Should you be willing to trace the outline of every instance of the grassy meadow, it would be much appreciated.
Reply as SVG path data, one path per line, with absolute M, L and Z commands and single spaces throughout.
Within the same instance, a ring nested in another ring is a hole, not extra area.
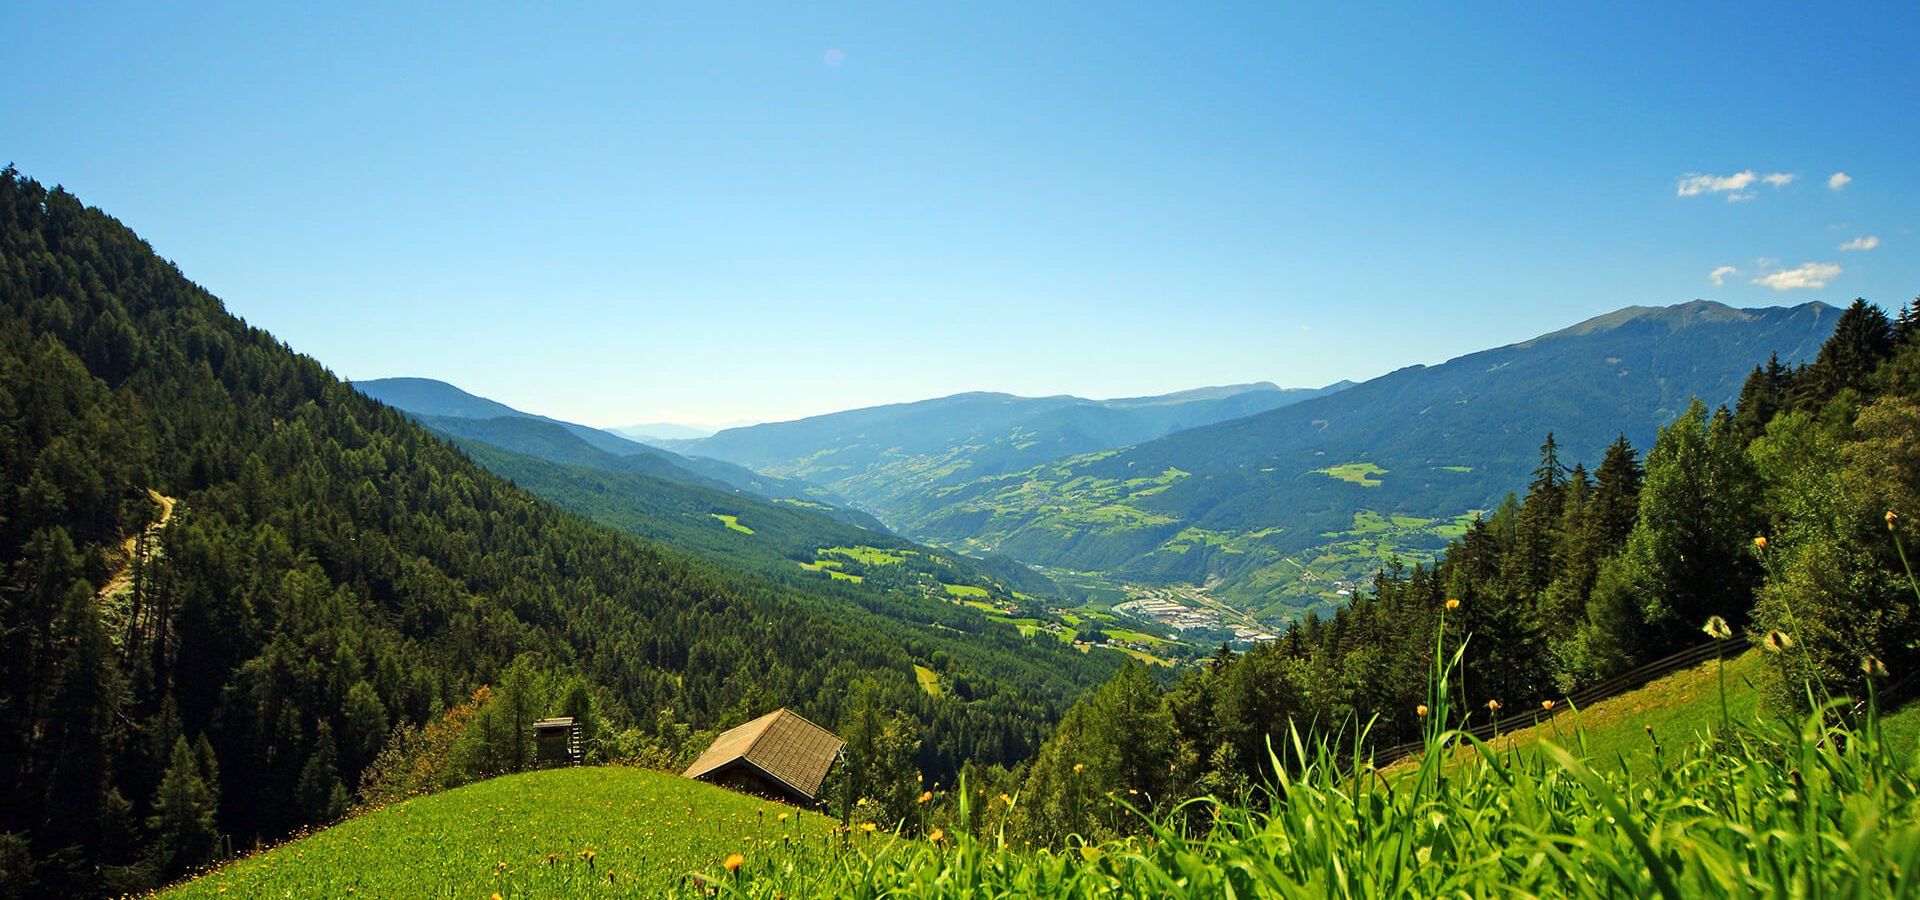
M 656 897 L 676 891 L 689 871 L 721 875 L 726 857 L 738 852 L 756 867 L 825 853 L 832 819 L 659 772 L 627 767 L 581 767 L 506 776 L 415 799 L 362 815 L 298 840 L 233 861 L 204 876 L 159 893 L 164 898 L 263 897 Z
M 989 799 L 973 809 L 965 791 L 929 795 L 927 840 L 903 840 L 859 828 L 837 834 L 831 819 L 655 772 L 615 767 L 552 770 L 496 779 L 389 807 L 228 865 L 163 893 L 164 897 L 268 896 L 661 897 L 718 895 L 757 898 L 1570 896 L 1577 897 L 1913 896 L 1920 886 L 1920 761 L 1913 750 L 1920 714 L 1911 710 L 1849 722 L 1838 705 L 1800 720 L 1765 713 L 1757 684 L 1770 660 L 1756 650 L 1718 665 L 1711 662 L 1549 723 L 1484 743 L 1432 726 L 1427 753 L 1382 772 L 1334 742 L 1274 747 L 1283 780 L 1278 790 L 1223 803 L 1209 797 L 1138 816 L 1139 834 L 1097 842 L 1066 835 L 1054 849 L 1008 845 L 999 824 L 1019 813 L 1020 796 Z M 1431 701 L 1444 719 L 1449 699 L 1441 688 Z
M 1920 765 L 1910 740 L 1897 744 L 1888 725 L 1911 733 L 1913 714 L 1852 720 L 1837 703 L 1796 721 L 1771 715 L 1735 719 L 1734 708 L 1757 709 L 1757 691 L 1728 689 L 1723 719 L 1719 673 L 1711 664 L 1648 688 L 1609 718 L 1596 711 L 1583 755 L 1580 734 L 1488 745 L 1433 725 L 1426 754 L 1405 767 L 1384 773 L 1332 743 L 1275 747 L 1278 790 L 1232 804 L 1205 798 L 1142 818 L 1143 834 L 1097 843 L 1069 837 L 1057 849 L 1012 848 L 992 829 L 978 837 L 959 827 L 951 840 L 860 846 L 821 861 L 820 868 L 757 873 L 727 886 L 724 896 L 1172 898 L 1469 897 L 1883 897 L 1920 896 Z M 1651 725 L 1666 735 L 1638 766 L 1629 735 Z M 1728 666 L 1735 679 L 1765 664 L 1751 653 Z M 1446 717 L 1446 691 L 1436 690 L 1434 722 Z

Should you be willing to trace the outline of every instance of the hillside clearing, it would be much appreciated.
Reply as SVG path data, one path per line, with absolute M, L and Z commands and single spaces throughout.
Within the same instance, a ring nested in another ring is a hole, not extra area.
M 740 523 L 735 515 L 712 513 L 711 516 L 733 531 L 744 534 L 751 535 L 755 533 L 754 529 Z
M 944 691 L 938 674 L 929 668 L 916 664 L 914 668 L 917 682 L 923 691 L 932 697 L 939 698 L 944 696 Z

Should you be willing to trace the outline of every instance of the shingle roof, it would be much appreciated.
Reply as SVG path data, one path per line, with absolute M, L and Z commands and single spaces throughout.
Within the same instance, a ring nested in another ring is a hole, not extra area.
M 838 737 L 790 710 L 781 708 L 721 734 L 683 774 L 690 778 L 699 778 L 737 760 L 744 760 L 809 799 L 816 798 L 828 771 L 844 744 Z

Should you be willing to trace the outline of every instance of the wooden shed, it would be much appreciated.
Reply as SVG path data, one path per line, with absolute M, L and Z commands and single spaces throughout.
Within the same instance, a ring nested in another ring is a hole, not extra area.
M 581 726 L 571 717 L 540 719 L 532 724 L 535 735 L 536 759 L 543 765 L 578 765 L 584 757 Z
M 782 708 L 722 733 L 683 774 L 687 777 L 701 780 L 735 790 L 801 805 L 812 805 L 820 799 L 821 786 L 845 744 L 835 735 L 788 709 Z

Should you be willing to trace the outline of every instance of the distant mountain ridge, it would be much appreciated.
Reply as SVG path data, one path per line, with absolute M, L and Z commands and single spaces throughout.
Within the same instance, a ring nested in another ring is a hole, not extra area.
M 421 377 L 398 377 L 349 382 L 355 389 L 448 434 L 483 441 L 508 450 L 558 462 L 599 467 L 712 489 L 745 491 L 773 499 L 802 500 L 837 507 L 848 505 L 831 492 L 794 479 L 766 475 L 720 460 L 684 456 L 661 447 L 638 442 L 600 429 L 526 412 L 468 392 L 445 382 Z M 847 519 L 865 527 L 881 528 L 878 522 L 865 515 Z M 606 455 L 583 457 L 581 445 Z M 557 440 L 555 430 L 571 436 L 573 441 Z M 548 428 L 529 427 L 527 423 L 538 423 Z
M 1206 387 L 1158 396 L 1094 400 L 1065 395 L 1032 398 L 994 392 L 974 392 L 726 430 L 699 441 L 672 443 L 675 448 L 731 461 L 759 471 L 804 479 L 825 487 L 883 516 L 899 511 L 911 496 L 937 487 L 1015 471 L 1077 454 L 1113 449 L 1190 428 L 1269 410 L 1341 390 L 1347 381 L 1317 389 L 1283 389 L 1264 383 Z
M 1811 359 L 1832 329 L 1840 311 L 1822 303 L 1744 310 L 1700 300 L 1676 306 L 1627 308 L 1524 342 L 1466 355 L 1435 366 L 1411 366 L 1329 395 L 1180 432 L 1126 448 L 938 488 L 890 511 L 888 523 L 921 540 L 1005 553 L 1027 561 L 1150 581 L 1216 582 L 1223 593 L 1244 606 L 1277 613 L 1333 603 L 1392 552 L 1438 549 L 1466 511 L 1490 508 L 1526 482 L 1546 433 L 1555 433 L 1564 462 L 1596 461 L 1605 445 L 1622 433 L 1640 450 L 1696 395 L 1713 405 L 1733 402 L 1747 373 L 1774 353 L 1787 363 Z
M 644 423 L 607 428 L 606 431 L 625 438 L 643 443 L 664 440 L 696 440 L 713 435 L 717 429 L 699 427 L 675 423 L 664 422 L 660 423 Z

